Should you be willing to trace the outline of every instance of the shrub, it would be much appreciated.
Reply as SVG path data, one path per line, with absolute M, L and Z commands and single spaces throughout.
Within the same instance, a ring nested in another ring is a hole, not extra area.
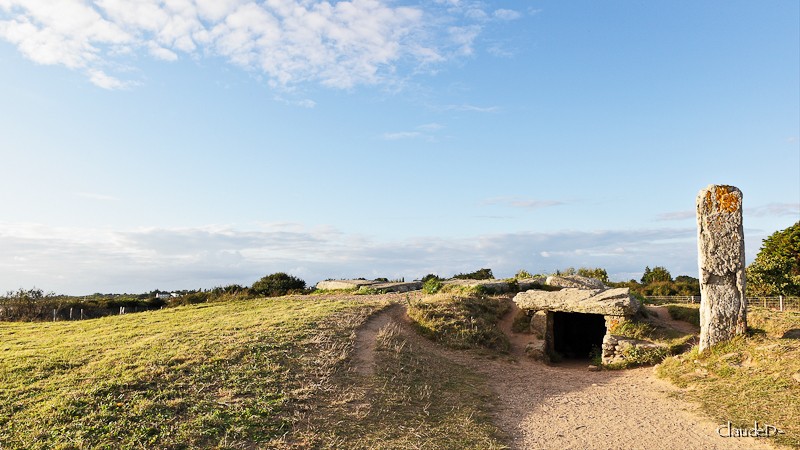
M 456 279 L 460 279 L 483 280 L 494 279 L 491 269 L 487 268 L 483 268 L 474 272 L 468 273 L 464 273 L 455 275 L 452 277 Z
M 280 296 L 305 289 L 306 285 L 305 281 L 296 277 L 287 274 L 282 272 L 271 274 L 263 277 L 252 285 L 252 290 L 256 295 L 271 296 Z
M 440 291 L 443 285 L 441 281 L 436 276 L 425 281 L 422 288 L 423 292 L 427 294 L 434 294 Z
M 523 269 L 521 269 L 516 273 L 514 278 L 518 280 L 523 279 L 533 278 L 533 275 L 529 272 Z

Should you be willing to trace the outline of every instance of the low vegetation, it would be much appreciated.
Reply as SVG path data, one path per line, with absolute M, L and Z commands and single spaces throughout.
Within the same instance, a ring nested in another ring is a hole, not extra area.
M 700 326 L 699 305 L 683 305 L 669 304 L 665 305 L 672 319 L 687 322 L 698 327 Z
M 667 358 L 657 369 L 658 376 L 665 377 L 684 389 L 680 396 L 699 402 L 705 412 L 721 423 L 732 422 L 733 426 L 741 428 L 752 427 L 755 421 L 776 426 L 785 432 L 775 437 L 776 442 L 793 447 L 800 447 L 800 382 L 800 340 L 788 338 L 794 330 L 800 329 L 800 313 L 772 311 L 754 307 L 748 312 L 749 336 L 741 336 L 699 354 L 696 347 L 686 354 Z
M 409 302 L 407 313 L 418 330 L 424 335 L 436 341 L 456 349 L 477 348 L 485 348 L 503 351 L 508 351 L 510 344 L 507 338 L 497 325 L 503 315 L 508 311 L 509 305 L 504 297 L 491 297 L 480 295 L 463 296 L 441 293 Z
M 0 322 L 0 447 L 27 449 L 64 448 L 189 448 L 206 447 L 235 448 L 280 446 L 306 406 L 342 364 L 352 343 L 352 332 L 370 313 L 385 304 L 372 299 L 356 298 L 287 297 L 181 307 L 89 321 L 36 323 Z
M 488 408 L 494 404 L 486 380 L 465 367 L 437 357 L 410 343 L 404 338 L 397 325 L 391 324 L 378 331 L 374 371 L 365 375 L 344 370 L 337 375 L 331 389 L 325 391 L 319 399 L 314 419 L 298 430 L 296 437 L 305 446 L 313 448 L 392 449 L 429 448 L 434 449 L 495 449 L 508 448 L 502 444 L 500 431 L 491 423 Z

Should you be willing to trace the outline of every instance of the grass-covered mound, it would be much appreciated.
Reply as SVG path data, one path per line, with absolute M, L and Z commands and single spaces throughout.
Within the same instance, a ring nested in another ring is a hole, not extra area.
M 409 302 L 407 312 L 417 329 L 424 335 L 447 346 L 458 349 L 475 348 L 486 348 L 508 352 L 510 346 L 508 339 L 497 325 L 500 320 L 510 307 L 507 299 L 503 297 L 489 297 L 481 295 L 462 296 L 446 293 L 439 293 Z
M 45 323 L 0 323 L 0 448 L 193 448 L 202 447 L 241 448 L 281 446 L 302 404 L 308 403 L 347 356 L 355 327 L 371 312 L 385 303 L 365 298 L 288 297 L 191 306 L 85 321 Z
M 424 449 L 481 450 L 504 449 L 503 437 L 497 427 L 490 422 L 489 408 L 495 405 L 485 378 L 464 367 L 446 359 L 439 358 L 417 345 L 408 341 L 397 324 L 389 324 L 378 331 L 373 373 L 361 374 L 351 371 L 340 372 L 334 378 L 334 389 L 328 390 L 318 399 L 320 404 L 313 417 L 304 428 L 298 430 L 297 437 L 309 448 L 338 449 Z
M 723 424 L 730 420 L 735 428 L 752 428 L 756 420 L 761 425 L 774 425 L 785 432 L 775 438 L 776 442 L 795 447 L 800 447 L 800 364 L 800 340 L 787 338 L 793 334 L 789 330 L 800 330 L 800 313 L 772 311 L 760 308 L 751 308 L 748 313 L 749 334 L 715 346 L 699 355 L 696 347 L 686 354 L 668 358 L 657 368 L 657 373 L 684 388 L 683 395 L 700 403 L 705 412 Z

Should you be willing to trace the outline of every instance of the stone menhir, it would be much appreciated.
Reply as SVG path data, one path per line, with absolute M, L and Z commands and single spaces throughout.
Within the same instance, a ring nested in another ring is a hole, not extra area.
M 737 187 L 722 185 L 711 185 L 699 192 L 697 200 L 698 246 L 698 260 L 701 292 L 700 315 L 700 324 L 701 328 L 699 348 L 701 352 L 717 343 L 729 340 L 736 335 L 744 334 L 746 330 L 745 265 L 744 238 L 742 216 L 742 193 Z

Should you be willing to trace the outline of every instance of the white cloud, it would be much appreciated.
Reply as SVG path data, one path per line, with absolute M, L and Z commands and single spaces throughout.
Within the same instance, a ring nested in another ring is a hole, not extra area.
M 555 206 L 563 205 L 564 201 L 529 199 L 524 199 L 504 197 L 496 197 L 498 198 L 493 198 L 483 201 L 483 205 L 499 205 L 532 210 Z
M 114 77 L 108 75 L 101 70 L 92 69 L 88 71 L 88 74 L 92 83 L 101 88 L 109 90 L 115 90 L 127 88 L 136 83 L 122 81 Z
M 498 19 L 503 20 L 515 20 L 520 18 L 521 14 L 517 11 L 506 9 L 498 9 L 494 11 L 493 16 Z
M 675 211 L 673 212 L 668 212 L 660 214 L 656 217 L 656 220 L 661 221 L 673 221 L 684 220 L 697 217 L 695 211 Z
M 95 292 L 142 292 L 156 289 L 208 288 L 232 283 L 249 284 L 267 273 L 289 271 L 311 283 L 330 277 L 404 277 L 411 280 L 432 272 L 446 276 L 483 267 L 491 267 L 496 276 L 510 276 L 522 268 L 534 272 L 550 272 L 568 267 L 604 267 L 614 280 L 655 265 L 666 266 L 674 275 L 696 273 L 695 227 L 671 229 L 576 231 L 553 233 L 513 233 L 476 236 L 458 239 L 441 236 L 411 238 L 395 241 L 378 241 L 368 236 L 344 233 L 329 227 L 312 229 L 294 224 L 271 224 L 252 231 L 225 226 L 165 229 L 155 228 L 124 230 L 61 228 L 34 224 L 0 223 L 0 292 L 34 286 L 63 293 L 80 294 Z M 752 254 L 759 247 L 748 242 Z M 749 241 L 758 242 L 759 236 L 749 236 Z
M 427 124 L 424 124 L 417 127 L 417 129 L 427 131 L 437 131 L 443 128 L 444 128 L 444 126 L 438 123 L 431 123 Z
M 758 206 L 750 208 L 744 208 L 743 212 L 745 216 L 762 217 L 770 217 L 791 216 L 800 217 L 800 203 L 770 203 L 770 204 Z
M 444 110 L 459 111 L 468 112 L 491 113 L 496 113 L 500 111 L 500 108 L 496 106 L 490 106 L 486 107 L 467 104 L 463 104 L 459 105 L 448 105 L 443 108 Z
M 473 53 L 474 43 L 481 30 L 461 7 L 424 9 L 420 6 L 398 6 L 379 0 L 354 0 L 334 2 L 315 0 L 271 0 L 264 2 L 249 0 L 136 0 L 64 0 L 56 2 L 44 0 L 3 0 L 0 4 L 0 37 L 12 43 L 28 58 L 40 64 L 59 65 L 85 72 L 92 82 L 104 88 L 113 89 L 131 85 L 108 72 L 118 62 L 139 51 L 145 51 L 156 59 L 173 61 L 184 55 L 195 57 L 220 56 L 241 67 L 267 75 L 273 86 L 282 87 L 305 82 L 346 89 L 357 85 L 381 83 L 395 76 L 399 65 L 419 66 Z
M 385 140 L 395 140 L 417 138 L 423 136 L 423 134 L 417 131 L 406 131 L 402 132 L 395 132 L 385 133 L 381 136 Z

